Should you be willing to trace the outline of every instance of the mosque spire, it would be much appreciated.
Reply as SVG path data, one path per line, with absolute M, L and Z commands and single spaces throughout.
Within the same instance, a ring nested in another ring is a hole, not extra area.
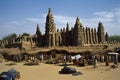
M 82 27 L 82 23 L 80 21 L 78 17 L 76 18 L 75 27 Z
M 49 14 L 51 14 L 52 13 L 51 8 L 49 8 L 48 13 Z

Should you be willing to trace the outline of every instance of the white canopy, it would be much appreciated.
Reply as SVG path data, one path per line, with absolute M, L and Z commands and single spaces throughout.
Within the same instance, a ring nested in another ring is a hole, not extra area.
M 111 52 L 108 52 L 108 54 L 117 55 L 120 53 Z
M 73 59 L 78 59 L 82 57 L 79 53 L 78 55 L 72 56 L 70 57 Z

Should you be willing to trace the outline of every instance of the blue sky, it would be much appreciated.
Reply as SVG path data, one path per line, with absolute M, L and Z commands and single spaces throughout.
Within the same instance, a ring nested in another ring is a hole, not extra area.
M 77 16 L 79 17 L 81 22 L 84 27 L 90 27 L 97 28 L 98 24 L 99 21 L 103 22 L 103 24 L 105 28 L 105 32 L 108 32 L 109 35 L 119 35 L 120 33 L 120 0 L 0 0 L 0 39 L 6 35 L 13 33 L 21 34 L 24 32 L 30 33 L 31 35 L 35 34 L 36 29 L 36 25 L 39 24 L 41 32 L 44 34 L 45 28 L 45 19 L 48 12 L 48 8 L 51 8 L 52 10 L 53 15 L 54 19 L 56 25 L 58 29 L 65 27 L 67 22 L 69 23 L 70 27 L 73 27 Z

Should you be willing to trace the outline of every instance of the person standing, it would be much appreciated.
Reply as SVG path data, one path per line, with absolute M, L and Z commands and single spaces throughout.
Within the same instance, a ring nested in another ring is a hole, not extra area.
M 93 67 L 96 68 L 97 66 L 97 56 L 95 56 L 93 62 Z
M 109 59 L 107 55 L 106 58 L 106 66 L 109 66 Z
M 63 56 L 64 60 L 64 64 L 66 65 L 66 55 Z

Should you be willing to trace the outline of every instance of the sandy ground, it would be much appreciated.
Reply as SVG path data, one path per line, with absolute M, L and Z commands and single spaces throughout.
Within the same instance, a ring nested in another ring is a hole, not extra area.
M 63 67 L 64 66 L 60 66 L 52 64 L 48 64 L 40 63 L 40 65 L 34 66 L 28 66 L 24 65 L 23 66 L 24 62 L 18 63 L 16 63 L 16 65 L 9 66 L 5 64 L 8 64 L 12 62 L 3 62 L 1 63 L 0 64 L 0 73 L 4 71 L 6 71 L 12 68 L 13 68 L 20 72 L 21 74 L 21 78 L 18 80 L 120 80 L 120 65 L 119 63 L 119 67 L 114 69 L 110 68 L 110 66 L 106 67 L 108 66 L 105 66 L 105 63 L 102 63 L 98 64 L 98 68 L 93 68 L 93 66 L 80 67 L 74 66 L 69 66 L 75 68 L 76 68 L 78 72 L 82 72 L 83 73 L 82 75 L 74 76 L 71 74 L 63 75 L 65 74 L 59 74 L 59 72 Z

